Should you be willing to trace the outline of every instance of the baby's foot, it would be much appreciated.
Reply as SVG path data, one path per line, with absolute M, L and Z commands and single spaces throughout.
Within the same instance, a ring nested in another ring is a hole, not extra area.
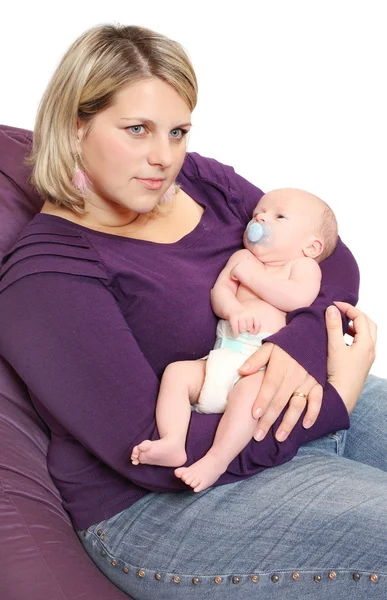
M 193 488 L 193 492 L 199 492 L 211 486 L 225 471 L 227 467 L 215 457 L 207 453 L 203 458 L 194 463 L 188 467 L 181 467 L 175 470 L 176 477 L 180 478 L 188 485 Z
M 179 466 L 185 463 L 187 459 L 186 452 L 180 443 L 163 438 L 163 439 L 153 441 L 145 440 L 141 443 L 133 448 L 131 457 L 131 461 L 133 465 L 146 464 L 161 466 L 167 466 L 174 467 Z

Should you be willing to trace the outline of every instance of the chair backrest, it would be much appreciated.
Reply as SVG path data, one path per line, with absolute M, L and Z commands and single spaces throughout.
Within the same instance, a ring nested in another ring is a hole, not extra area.
M 0 264 L 3 256 L 12 246 L 21 231 L 28 222 L 41 208 L 43 201 L 28 183 L 32 168 L 24 165 L 24 158 L 29 154 L 32 144 L 32 132 L 23 129 L 0 125 Z M 32 406 L 26 386 L 8 364 L 0 356 L 0 411 L 2 431 L 0 443 L 1 454 L 6 470 L 11 471 L 19 469 L 21 473 L 27 473 L 30 468 L 28 458 L 31 452 L 31 448 L 17 456 L 15 452 L 10 452 L 5 461 L 6 449 L 14 447 L 12 443 L 18 430 L 21 435 L 20 439 L 28 445 L 34 436 L 35 445 L 43 456 L 47 448 L 47 429 Z M 4 486 L 4 478 L 7 473 L 0 470 L 1 479 Z M 14 425 L 18 421 L 18 428 Z
M 24 158 L 30 153 L 33 133 L 23 129 L 0 125 L 0 264 L 3 256 L 12 246 L 21 231 L 28 222 L 41 208 L 43 201 L 28 182 L 32 169 L 24 164 Z M 31 438 L 31 433 L 33 429 L 40 446 L 40 450 L 47 448 L 47 429 L 40 419 L 32 405 L 26 386 L 8 364 L 0 356 L 0 413 L 2 420 L 2 426 L 6 428 L 2 433 L 0 445 L 3 458 L 5 449 L 15 434 L 15 427 L 9 427 L 15 420 L 20 419 L 19 426 L 20 431 L 25 434 L 24 439 Z M 28 451 L 24 457 L 20 456 L 18 462 L 14 456 L 9 458 L 10 464 L 7 463 L 7 468 L 18 466 L 22 470 L 28 470 Z
M 31 186 L 28 181 L 31 173 L 31 167 L 24 164 L 25 157 L 30 153 L 33 135 L 31 131 L 4 125 L 0 125 L 0 261 L 3 256 L 12 246 L 20 232 L 32 217 L 39 212 L 44 201 Z

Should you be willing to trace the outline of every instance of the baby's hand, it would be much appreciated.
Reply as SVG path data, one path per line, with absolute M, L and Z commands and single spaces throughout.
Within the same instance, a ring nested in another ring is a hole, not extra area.
M 247 309 L 243 308 L 242 310 L 230 316 L 229 320 L 231 327 L 233 335 L 235 338 L 241 333 L 248 332 L 255 335 L 259 333 L 261 327 L 261 323 L 257 316 L 255 311 L 251 309 Z
M 252 255 L 250 255 L 240 262 L 237 263 L 233 268 L 230 273 L 231 279 L 238 281 L 245 285 L 247 284 L 248 278 L 251 274 L 254 269 L 254 273 L 258 269 L 263 268 L 263 264 L 257 259 Z

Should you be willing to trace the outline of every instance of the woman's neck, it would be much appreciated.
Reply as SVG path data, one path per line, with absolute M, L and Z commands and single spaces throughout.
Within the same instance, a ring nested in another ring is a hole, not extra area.
M 47 202 L 43 205 L 41 213 L 60 217 L 90 229 L 119 236 L 162 243 L 174 243 L 192 231 L 199 223 L 204 209 L 182 190 L 179 190 L 177 194 L 169 201 L 159 206 L 152 213 L 142 214 L 134 214 L 134 218 L 126 223 L 121 221 L 116 223 L 114 218 L 104 219 L 100 213 L 97 217 L 94 211 L 80 214 L 63 207 L 59 207 Z

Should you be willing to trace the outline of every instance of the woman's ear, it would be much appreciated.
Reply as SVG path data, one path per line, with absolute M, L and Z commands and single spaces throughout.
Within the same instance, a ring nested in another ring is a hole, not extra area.
M 312 238 L 309 242 L 307 246 L 304 247 L 303 252 L 305 256 L 315 259 L 319 256 L 320 256 L 323 251 L 324 246 L 323 241 L 319 238 Z
M 85 132 L 85 123 L 81 121 L 81 120 L 78 116 L 77 121 L 77 141 L 79 144 L 82 140 L 84 136 Z

